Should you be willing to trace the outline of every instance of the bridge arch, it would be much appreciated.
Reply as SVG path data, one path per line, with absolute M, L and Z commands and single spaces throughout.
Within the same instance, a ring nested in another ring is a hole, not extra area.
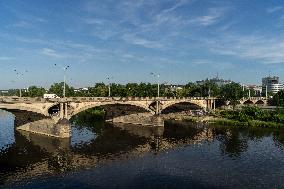
M 85 105 L 77 107 L 77 108 L 73 106 L 73 111 L 67 116 L 69 116 L 68 119 L 70 119 L 74 116 L 80 113 L 81 112 L 85 111 L 92 108 L 104 106 L 109 106 L 122 105 L 126 105 L 133 106 L 141 108 L 150 113 L 153 115 L 156 113 L 147 106 L 136 102 L 103 102 L 101 103 L 89 103 Z M 72 108 L 72 105 L 71 106 Z
M 259 100 L 254 103 L 257 105 L 264 105 L 266 103 L 262 100 Z
M 194 108 L 192 109 L 205 109 L 206 107 L 207 106 L 203 104 L 203 100 L 202 102 L 196 101 L 197 102 L 193 101 L 189 101 L 186 100 L 182 101 L 175 101 L 166 103 L 163 105 L 162 106 L 161 112 L 163 113 L 168 109 L 177 105 L 188 104 L 186 105 L 190 105 Z
M 46 112 L 45 113 L 49 115 L 51 115 L 58 114 L 60 111 L 60 103 L 56 103 L 52 104 L 46 107 Z
M 14 126 L 17 127 L 36 121 L 48 118 L 48 115 L 46 115 L 42 112 L 39 110 L 35 109 L 19 108 L 20 107 L 14 108 L 0 106 L 2 107 L 0 109 L 8 112 L 12 114 L 14 118 Z
M 49 116 L 47 112 L 46 112 L 42 109 L 37 108 L 30 106 L 26 105 L 22 105 L 8 104 L 0 104 L 0 109 L 5 110 L 9 112 L 14 113 L 12 112 L 16 110 L 19 111 L 23 111 L 35 113 L 40 114 L 45 116 Z
M 251 100 L 247 100 L 243 102 L 243 105 L 253 105 L 255 103 Z

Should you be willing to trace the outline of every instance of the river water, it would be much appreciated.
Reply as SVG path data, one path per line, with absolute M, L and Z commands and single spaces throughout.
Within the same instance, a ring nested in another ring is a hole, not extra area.
M 164 128 L 159 127 L 147 128 L 124 124 L 114 125 L 102 123 L 89 123 L 75 122 L 72 126 L 72 138 L 63 140 L 33 134 L 14 130 L 13 115 L 4 111 L 0 111 L 0 188 L 132 188 L 240 188 L 284 188 L 284 130 L 235 128 L 231 127 L 193 125 L 189 123 L 179 123 L 175 122 L 167 123 Z

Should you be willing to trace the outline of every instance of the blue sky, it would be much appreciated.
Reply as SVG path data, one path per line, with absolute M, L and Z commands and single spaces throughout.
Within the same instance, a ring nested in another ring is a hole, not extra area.
M 0 5 L 0 73 L 1 79 L 0 88 L 26 87 L 30 85 L 40 85 L 46 87 L 55 82 L 63 81 L 63 66 L 70 64 L 70 68 L 67 72 L 69 83 L 75 87 L 92 85 L 97 82 L 107 82 L 107 77 L 113 77 L 113 82 L 123 83 L 130 82 L 154 82 L 155 78 L 150 73 L 159 73 L 161 82 L 172 83 L 185 83 L 215 76 L 218 72 L 220 77 L 248 84 L 259 84 L 262 77 L 269 74 L 278 75 L 284 81 L 284 2 L 280 0 L 230 0 L 99 0 L 24 0 L 1 0 Z M 18 77 L 13 69 L 15 69 L 24 74 Z M 57 67 L 53 64 L 62 65 Z

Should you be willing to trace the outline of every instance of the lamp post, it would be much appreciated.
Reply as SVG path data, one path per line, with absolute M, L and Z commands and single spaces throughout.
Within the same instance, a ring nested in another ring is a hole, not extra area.
M 266 86 L 265 95 L 266 101 L 268 98 L 268 86 L 266 84 L 265 88 Z
M 159 74 L 151 73 L 149 73 L 155 77 L 157 77 L 157 96 L 159 99 L 160 95 L 160 88 L 159 79 L 160 75 Z
M 109 83 L 108 86 L 108 97 L 112 96 L 111 95 L 111 83 L 110 79 L 113 79 L 113 77 L 107 77 L 108 83 Z
M 211 95 L 211 90 L 209 86 L 208 91 L 208 96 L 210 99 Z
M 17 78 L 18 80 L 20 76 L 24 76 L 24 73 L 22 72 L 17 71 L 19 70 L 14 69 L 15 74 L 16 72 Z M 19 89 L 19 96 L 22 97 L 22 95 L 21 86 Z M 26 73 L 29 71 L 25 70 L 25 74 Z
M 68 65 L 67 66 L 63 66 L 62 69 L 64 70 L 64 74 L 63 87 L 63 96 L 65 99 L 66 95 L 66 73 L 67 69 L 71 66 Z M 56 66 L 57 66 L 57 64 L 53 64 Z
M 249 88 L 248 92 L 249 100 L 251 97 L 251 93 Z
M 244 100 L 245 99 L 244 94 L 245 89 L 245 85 L 243 83 L 242 87 L 243 95 L 242 93 L 243 99 Z

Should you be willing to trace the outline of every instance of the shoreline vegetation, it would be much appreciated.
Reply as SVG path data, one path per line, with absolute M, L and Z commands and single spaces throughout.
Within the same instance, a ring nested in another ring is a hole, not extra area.
M 284 128 L 284 109 L 279 108 L 273 111 L 263 110 L 258 107 L 254 106 L 247 106 L 237 110 L 218 110 L 214 112 L 212 112 L 208 115 L 200 116 L 190 116 L 187 118 L 182 119 L 181 121 L 199 123 L 197 122 L 205 123 L 213 125 L 238 126 L 243 127 L 252 127 L 275 128 Z
M 213 112 L 205 113 L 200 110 L 199 114 L 197 110 L 194 114 L 193 111 L 187 112 L 179 112 L 161 115 L 165 121 L 176 121 L 198 123 L 203 123 L 213 125 L 235 126 L 246 127 L 252 127 L 275 128 L 284 128 L 284 108 L 278 108 L 274 110 L 264 110 L 256 106 L 245 106 L 241 108 L 234 110 L 216 110 Z M 96 107 L 98 108 L 90 109 L 81 113 L 77 117 L 76 122 L 81 122 L 79 121 L 87 120 L 90 122 L 99 121 L 103 121 L 106 113 L 104 109 L 100 107 Z

